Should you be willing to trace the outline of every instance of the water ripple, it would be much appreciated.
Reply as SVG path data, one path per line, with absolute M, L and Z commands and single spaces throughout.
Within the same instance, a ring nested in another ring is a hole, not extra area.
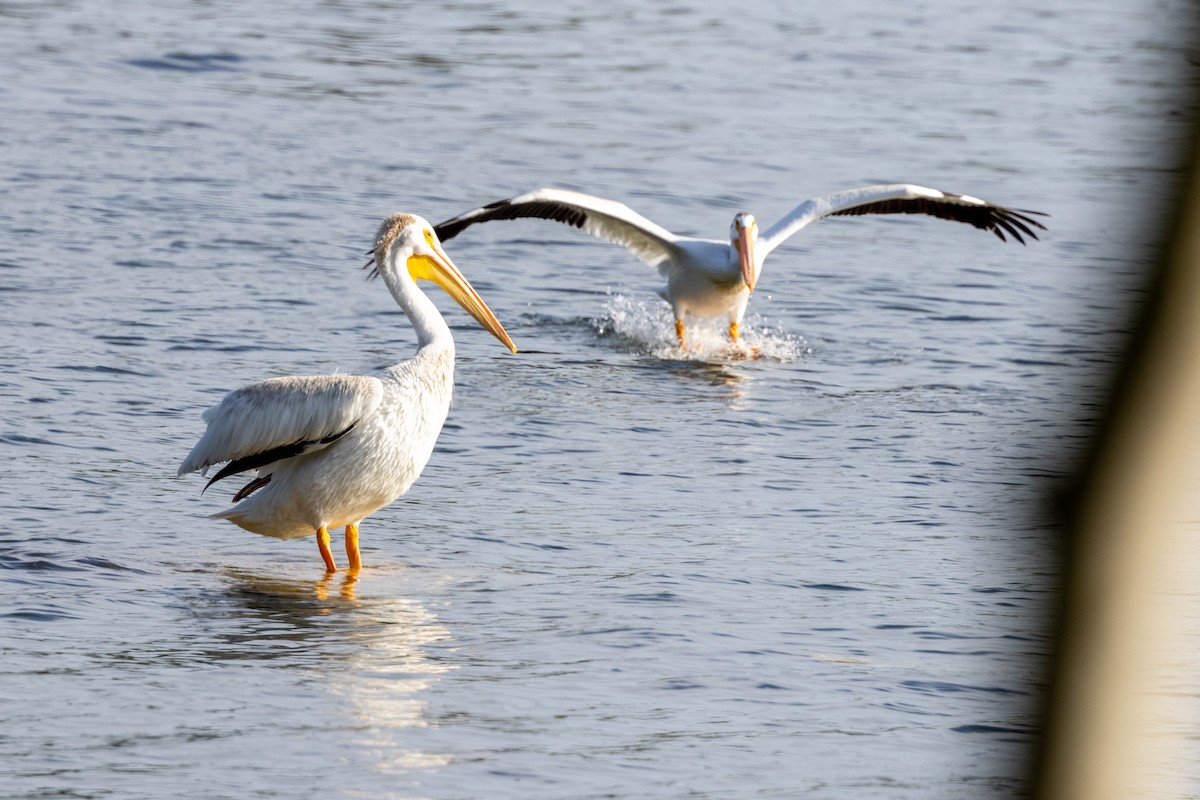
M 234 71 L 236 66 L 246 61 L 245 57 L 228 52 L 204 53 L 171 52 L 158 57 L 130 59 L 123 62 L 129 65 L 146 69 L 197 73 Z

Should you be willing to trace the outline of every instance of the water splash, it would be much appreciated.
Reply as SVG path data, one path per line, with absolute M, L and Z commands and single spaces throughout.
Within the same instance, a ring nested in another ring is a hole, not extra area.
M 760 318 L 750 316 L 742 321 L 740 341 L 736 344 L 731 343 L 723 319 L 688 319 L 687 332 L 688 346 L 686 350 L 679 347 L 674 332 L 674 323 L 669 306 L 658 300 L 633 299 L 620 294 L 611 296 L 605 305 L 606 315 L 591 322 L 601 337 L 614 337 L 624 349 L 667 360 L 727 363 L 756 359 L 788 363 L 812 351 L 805 339 L 763 324 Z

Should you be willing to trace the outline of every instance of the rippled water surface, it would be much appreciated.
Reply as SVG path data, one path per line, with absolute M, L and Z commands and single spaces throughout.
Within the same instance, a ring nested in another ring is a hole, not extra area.
M 19 797 L 722 798 L 1009 798 L 1023 786 L 1057 567 L 1045 489 L 1078 455 L 1136 301 L 1190 107 L 1181 100 L 1197 60 L 1182 44 L 1187 2 L 761 4 L 596 2 L 267 4 L 163 2 L 137 11 L 96 0 L 0 3 L 0 502 L 8 510 L 0 541 L 0 757 L 6 794 Z M 561 185 L 620 199 L 678 233 L 720 237 L 741 208 L 769 223 L 806 196 L 882 181 L 912 181 L 1051 213 L 1049 234 L 1026 248 L 938 219 L 835 219 L 807 229 L 769 259 L 746 322 L 759 359 L 730 357 L 713 330 L 688 354 L 674 349 L 656 275 L 619 248 L 545 221 L 494 222 L 447 245 L 524 352 L 513 357 L 440 294 L 460 349 L 455 403 L 431 464 L 409 495 L 366 521 L 362 575 L 323 577 L 313 540 L 274 541 L 207 519 L 229 496 L 174 471 L 203 428 L 199 413 L 231 388 L 271 375 L 372 371 L 412 353 L 412 331 L 381 286 L 357 272 L 379 219 L 399 208 L 436 220 L 539 185 Z

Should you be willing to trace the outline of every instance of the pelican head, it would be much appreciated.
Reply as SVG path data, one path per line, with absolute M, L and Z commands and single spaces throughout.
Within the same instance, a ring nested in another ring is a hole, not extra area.
M 753 292 L 757 277 L 757 268 L 754 250 L 758 234 L 758 227 L 755 217 L 747 212 L 739 212 L 734 218 L 730 233 L 731 243 L 738 253 L 742 276 L 748 290 Z
M 497 318 L 445 252 L 431 224 L 420 216 L 404 213 L 394 213 L 382 223 L 377 235 L 372 259 L 365 266 L 375 265 L 370 277 L 378 276 L 381 271 L 404 269 L 413 280 L 428 280 L 437 284 L 483 327 L 490 332 L 515 354 L 517 349 Z

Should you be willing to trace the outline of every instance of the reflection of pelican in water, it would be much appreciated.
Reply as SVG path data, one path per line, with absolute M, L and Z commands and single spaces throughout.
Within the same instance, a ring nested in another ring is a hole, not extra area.
M 327 573 L 319 579 L 282 577 L 278 575 L 257 574 L 237 569 L 227 569 L 226 574 L 233 582 L 233 594 L 243 600 L 248 609 L 281 617 L 290 624 L 303 625 L 305 618 L 316 615 L 327 616 L 333 612 L 338 604 L 328 604 L 317 602 L 330 600 L 331 594 L 343 600 L 355 601 L 359 574 L 350 572 L 342 573 Z
M 669 363 L 667 371 L 672 375 L 700 385 L 703 396 L 717 399 L 733 410 L 744 409 L 750 386 L 749 376 L 736 368 L 722 363 L 677 361 Z M 712 391 L 703 390 L 704 386 L 712 387 Z
M 338 593 L 343 600 L 351 601 L 356 600 L 355 585 L 358 581 L 359 573 L 354 571 L 349 571 L 344 574 L 339 582 Z M 325 600 L 329 598 L 330 585 L 335 573 L 328 572 L 316 582 L 314 593 L 318 600 Z
M 747 376 L 724 364 L 703 362 L 679 362 L 672 365 L 670 369 L 671 374 L 681 377 L 701 381 L 715 387 L 722 386 L 737 386 L 746 380 Z
M 349 737 L 350 745 L 383 774 L 444 765 L 450 761 L 449 755 L 421 752 L 408 729 L 427 727 L 427 702 L 421 696 L 441 675 L 455 668 L 453 664 L 431 658 L 427 648 L 450 638 L 450 633 L 430 611 L 398 590 L 412 587 L 386 586 L 407 572 L 379 567 L 369 587 L 380 595 L 359 596 L 356 574 L 328 574 L 318 580 L 262 575 L 239 570 L 227 571 L 232 596 L 240 601 L 239 635 L 223 637 L 233 648 L 247 652 L 223 654 L 229 658 L 274 658 L 285 663 L 290 659 L 316 673 L 320 683 L 341 700 L 340 709 L 352 719 L 332 729 Z M 270 653 L 269 642 L 286 639 L 286 646 Z

